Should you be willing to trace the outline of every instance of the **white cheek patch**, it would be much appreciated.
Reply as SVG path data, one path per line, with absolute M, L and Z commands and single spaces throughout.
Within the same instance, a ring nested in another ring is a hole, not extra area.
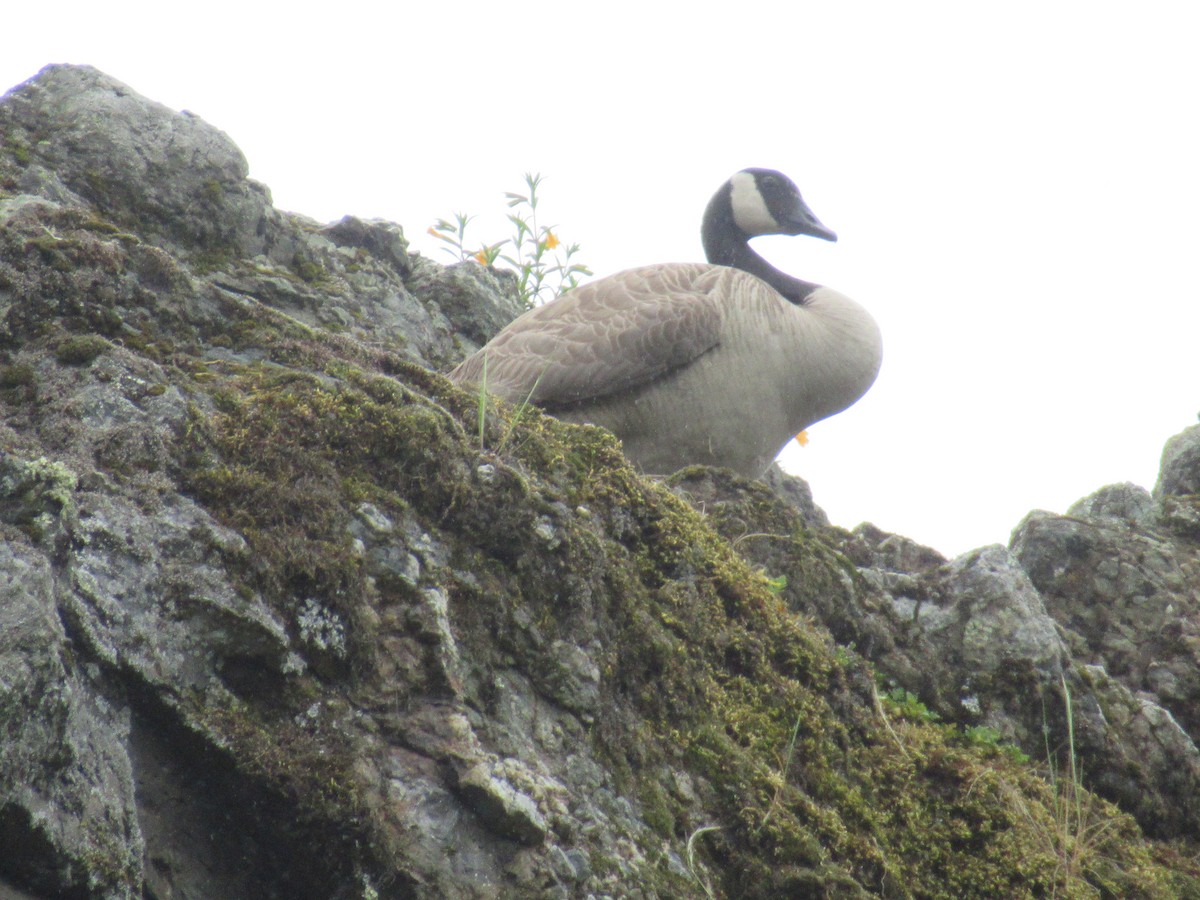
M 758 188 L 754 175 L 747 172 L 739 172 L 730 179 L 731 187 L 730 202 L 735 223 L 742 231 L 751 236 L 779 233 L 780 225 L 771 214 Z

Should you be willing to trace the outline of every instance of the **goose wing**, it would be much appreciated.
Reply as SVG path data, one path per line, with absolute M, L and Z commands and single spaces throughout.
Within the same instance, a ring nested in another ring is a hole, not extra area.
M 555 301 L 525 313 L 499 333 L 493 340 L 449 374 L 454 381 L 486 385 L 488 390 L 516 403 L 527 399 L 549 409 L 616 394 L 640 386 L 694 360 L 718 344 L 723 317 L 721 300 L 722 284 L 736 270 L 702 264 L 664 264 L 633 269 L 575 288 Z

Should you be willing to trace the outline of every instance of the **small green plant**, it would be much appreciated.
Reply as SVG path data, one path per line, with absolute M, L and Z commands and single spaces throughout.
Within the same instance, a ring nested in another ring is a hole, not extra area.
M 510 420 L 509 425 L 496 448 L 498 454 L 503 451 L 513 433 L 528 411 L 531 404 L 531 400 L 542 378 L 541 373 L 524 399 L 514 412 Z
M 855 651 L 857 646 L 853 642 L 847 645 L 835 645 L 834 650 L 834 658 L 841 667 L 847 668 L 855 664 L 857 659 Z
M 481 375 L 477 398 L 477 423 L 479 446 L 481 452 L 485 449 L 485 433 L 489 403 L 487 358 L 484 356 Z M 542 375 L 539 375 L 529 393 L 516 409 L 509 421 L 508 427 L 495 449 L 496 454 L 502 453 L 511 436 L 526 414 L 531 403 L 532 397 L 540 383 Z
M 1004 742 L 1001 733 L 996 729 L 989 726 L 980 725 L 966 728 L 963 733 L 967 743 L 972 746 L 996 750 L 1002 753 L 1018 764 L 1029 763 L 1030 757 L 1014 744 Z
M 802 719 L 798 717 L 793 727 L 787 748 L 780 761 L 780 770 L 778 774 L 778 783 L 773 797 L 767 811 L 757 829 L 760 833 L 780 803 L 782 792 L 787 782 L 787 774 L 793 758 L 797 739 Z
M 778 595 L 783 593 L 786 589 L 788 585 L 788 577 L 784 574 L 773 577 L 767 575 L 763 571 L 763 576 L 765 579 L 768 590 L 773 594 Z
M 939 720 L 940 716 L 935 712 L 927 707 L 916 695 L 901 687 L 896 687 L 881 696 L 882 705 L 890 712 L 910 721 L 923 722 L 934 722 Z
M 507 217 L 514 230 L 510 237 L 492 244 L 485 244 L 475 251 L 467 249 L 467 227 L 474 217 L 461 213 L 454 213 L 452 220 L 440 219 L 427 230 L 429 234 L 450 246 L 442 248 L 452 256 L 462 261 L 473 259 L 483 266 L 493 266 L 498 260 L 512 266 L 518 274 L 518 291 L 524 305 L 529 308 L 549 301 L 577 285 L 580 277 L 593 274 L 586 266 L 572 260 L 579 250 L 579 244 L 563 245 L 551 226 L 539 225 L 537 217 L 541 174 L 525 173 L 526 193 L 504 192 L 510 211 Z
M 1082 772 L 1079 767 L 1075 734 L 1072 698 L 1065 675 L 1060 673 L 1060 683 L 1063 696 L 1067 733 L 1066 755 L 1067 761 L 1067 773 L 1065 779 L 1059 771 L 1047 740 L 1047 755 L 1055 801 L 1053 809 L 1056 826 L 1053 833 L 1053 842 L 1059 861 L 1060 870 L 1065 879 L 1078 877 L 1095 864 L 1098 847 L 1107 831 L 1113 826 L 1113 819 L 1099 816 L 1101 802 L 1084 787 Z
M 480 452 L 484 449 L 485 441 L 485 431 L 488 401 L 488 384 L 487 380 L 488 360 L 485 354 L 482 363 L 482 370 L 478 393 L 477 418 L 477 423 Z

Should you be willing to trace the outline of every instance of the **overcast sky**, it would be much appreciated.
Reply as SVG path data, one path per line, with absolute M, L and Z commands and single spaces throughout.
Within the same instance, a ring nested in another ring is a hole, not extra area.
M 850 411 L 810 429 L 811 444 L 787 453 L 784 466 L 806 478 L 836 525 L 868 520 L 952 554 L 1006 539 L 1033 507 L 1059 511 L 1105 484 L 1129 480 L 1152 488 L 1163 441 L 1194 422 L 1200 409 L 1200 291 L 1194 271 L 1200 236 L 1200 18 L 1190 4 L 885 2 L 488 4 L 462 1 L 415 4 L 290 4 L 26 3 L 5 12 L 0 90 L 17 85 L 51 62 L 90 63 L 171 108 L 191 110 L 233 137 L 280 207 L 327 222 L 351 214 L 400 222 L 415 249 L 444 260 L 425 228 L 456 210 L 479 214 L 474 237 L 491 243 L 505 236 L 503 191 L 520 189 L 525 170 L 544 173 L 542 216 L 599 276 L 643 263 L 700 259 L 699 218 L 711 193 L 735 170 L 752 165 L 782 169 L 797 182 L 815 213 L 840 235 L 837 245 L 801 238 L 761 238 L 755 245 L 780 268 L 852 295 L 874 313 L 884 333 L 885 363 L 875 388 Z

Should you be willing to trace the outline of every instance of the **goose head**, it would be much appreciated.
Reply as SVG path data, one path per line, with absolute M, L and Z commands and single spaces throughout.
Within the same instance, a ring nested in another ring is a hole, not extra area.
M 742 269 L 761 278 L 793 302 L 802 304 L 817 286 L 788 275 L 772 266 L 749 246 L 750 237 L 777 234 L 794 236 L 805 235 L 831 241 L 837 241 L 836 233 L 823 224 L 806 204 L 798 188 L 788 177 L 777 171 L 763 168 L 749 168 L 737 172 L 727 180 L 710 200 L 702 220 L 701 235 L 706 257 L 710 263 Z

